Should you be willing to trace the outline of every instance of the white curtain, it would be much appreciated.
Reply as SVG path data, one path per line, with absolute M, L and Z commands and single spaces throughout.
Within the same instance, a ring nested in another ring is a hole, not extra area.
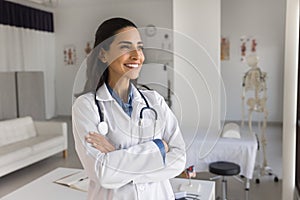
M 52 32 L 40 31 L 32 29 L 16 27 L 7 25 L 0 24 L 0 71 L 4 72 L 9 71 L 43 71 L 45 80 L 45 92 L 46 118 L 52 118 L 55 114 L 55 93 L 54 88 L 55 60 L 55 34 Z

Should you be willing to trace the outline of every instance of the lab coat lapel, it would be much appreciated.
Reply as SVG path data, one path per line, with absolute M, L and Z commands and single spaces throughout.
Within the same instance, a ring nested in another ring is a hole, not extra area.
M 133 100 L 134 101 L 138 103 L 144 103 L 146 105 L 144 101 L 136 87 L 136 85 L 135 87 L 132 83 Z
M 109 92 L 107 87 L 106 84 L 104 84 L 97 90 L 96 95 L 96 99 L 100 101 L 113 101 L 114 99 Z
M 133 109 L 132 115 L 131 119 L 132 117 L 132 122 L 136 123 L 137 124 L 139 120 L 140 116 L 141 109 L 146 106 L 146 104 L 144 100 L 136 87 L 132 85 L 133 99 L 132 103 Z

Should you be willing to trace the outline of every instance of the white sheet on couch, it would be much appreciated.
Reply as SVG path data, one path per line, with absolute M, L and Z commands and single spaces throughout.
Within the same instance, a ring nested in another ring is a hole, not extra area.
M 252 179 L 254 170 L 257 150 L 257 141 L 255 136 L 256 135 L 242 132 L 240 139 L 232 138 L 219 138 L 216 144 L 214 143 L 217 141 L 211 141 L 205 140 L 205 135 L 206 131 L 201 129 L 197 131 L 183 131 L 182 133 L 186 144 L 187 152 L 187 158 L 186 167 L 194 164 L 196 172 L 208 171 L 208 166 L 211 162 L 222 161 L 227 161 L 236 163 L 240 165 L 241 169 L 241 174 L 250 179 Z M 207 153 L 209 154 L 202 156 L 200 149 L 204 146 L 210 146 L 207 144 L 215 144 L 212 150 Z

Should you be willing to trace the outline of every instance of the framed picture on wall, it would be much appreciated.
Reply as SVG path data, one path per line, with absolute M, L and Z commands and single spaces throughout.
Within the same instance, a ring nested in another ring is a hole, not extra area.
M 230 58 L 230 42 L 228 37 L 221 37 L 221 61 L 225 60 L 229 60 Z
M 257 52 L 257 39 L 253 36 L 241 36 L 240 39 L 240 57 L 241 55 L 240 61 L 245 62 L 247 55 L 252 54 L 258 53 Z
M 92 48 L 93 42 L 92 41 L 87 41 L 86 44 L 85 48 L 84 46 L 84 51 L 86 55 L 87 57 L 88 55 L 92 50 Z
M 75 65 L 76 63 L 76 50 L 75 45 L 66 45 L 64 48 L 63 52 L 64 56 L 64 64 L 67 65 Z

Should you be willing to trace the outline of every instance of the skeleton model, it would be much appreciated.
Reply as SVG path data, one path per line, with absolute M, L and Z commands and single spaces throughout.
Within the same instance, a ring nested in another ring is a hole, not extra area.
M 244 125 L 244 121 L 245 115 L 244 110 L 246 94 L 248 92 L 252 92 L 253 96 L 247 98 L 248 118 L 248 122 L 249 130 L 251 134 L 253 133 L 252 128 L 252 116 L 253 112 L 261 113 L 264 117 L 263 121 L 263 125 L 261 129 L 261 137 L 260 142 L 262 147 L 263 155 L 263 163 L 259 170 L 260 170 L 260 175 L 266 174 L 272 175 L 272 171 L 270 167 L 268 167 L 266 155 L 266 143 L 267 145 L 265 133 L 267 127 L 267 123 L 268 113 L 266 106 L 267 97 L 267 93 L 266 80 L 267 76 L 266 72 L 262 72 L 260 68 L 257 65 L 258 61 L 258 57 L 253 54 L 246 57 L 247 64 L 252 68 L 246 72 L 243 78 L 243 82 L 242 105 L 242 128 Z M 277 176 L 275 176 L 276 183 L 278 180 Z M 256 182 L 259 183 L 259 179 L 257 177 Z
M 268 110 L 267 112 L 266 105 L 267 98 L 266 93 L 267 90 L 266 85 L 266 73 L 261 71 L 261 70 L 257 65 L 258 61 L 258 57 L 254 55 L 251 55 L 246 58 L 247 62 L 247 63 L 251 68 L 250 70 L 246 72 L 243 78 L 243 90 L 242 101 L 243 105 L 242 122 L 242 127 L 244 124 L 244 116 L 245 118 L 244 110 L 245 98 L 246 92 L 251 91 L 254 93 L 253 97 L 248 98 L 247 101 L 248 111 L 249 109 L 248 118 L 248 123 L 250 131 L 251 134 L 252 132 L 252 115 L 254 111 L 257 112 L 262 113 L 264 114 L 263 127 L 263 131 L 264 133 L 267 125 Z

